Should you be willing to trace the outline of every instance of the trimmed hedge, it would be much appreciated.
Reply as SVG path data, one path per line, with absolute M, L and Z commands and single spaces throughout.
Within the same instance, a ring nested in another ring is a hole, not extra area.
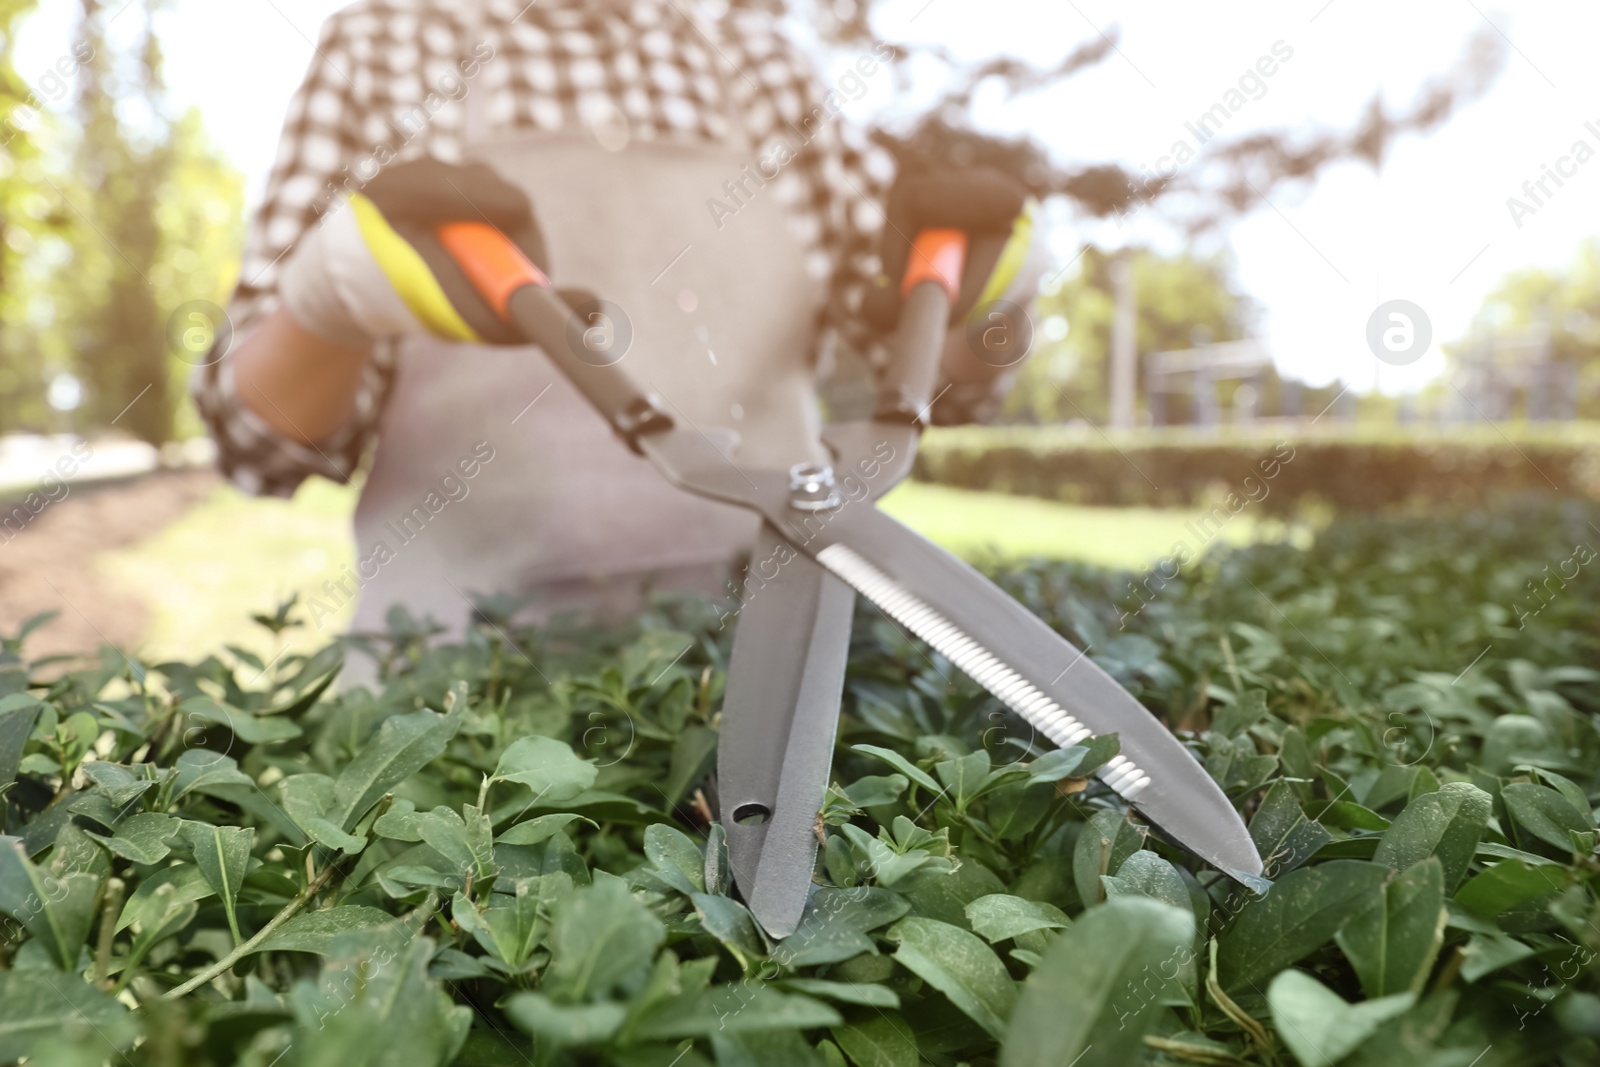
M 943 1067 L 1186 1067 L 1589 1067 L 1600 1062 L 1600 881 L 1593 802 L 1600 785 L 1600 571 L 1589 552 L 1600 506 L 1565 500 L 1556 506 L 1463 514 L 1337 516 L 1307 541 L 1216 548 L 1126 603 L 1129 574 L 1041 559 L 993 572 L 998 581 L 1169 724 L 1245 820 L 1275 885 L 1248 891 L 1170 844 L 1092 773 L 1116 752 L 1113 736 L 1056 751 L 970 679 L 860 601 L 810 900 L 797 931 L 779 942 L 764 935 L 730 883 L 725 833 L 710 822 L 732 628 L 715 602 L 677 597 L 616 628 L 520 627 L 491 600 L 460 644 L 431 641 L 429 626 L 397 610 L 383 632 L 264 660 L 237 646 L 146 664 L 110 647 L 70 663 L 29 654 L 24 631 L 0 635 L 0 1062 L 62 1067 Z M 254 617 L 274 642 L 311 621 L 294 601 Z M 372 687 L 333 685 L 348 655 L 374 658 Z
M 1343 430 L 1325 433 L 1285 430 L 1284 436 L 1213 434 L 1174 429 L 1111 437 L 1096 430 L 1059 427 L 969 427 L 930 430 L 921 446 L 914 474 L 920 480 L 962 488 L 1004 492 L 1086 505 L 1127 506 L 1188 506 L 1226 501 L 1229 494 L 1269 513 L 1285 516 L 1312 502 L 1358 511 L 1415 502 L 1476 506 L 1513 495 L 1553 495 L 1600 499 L 1600 426 L 1590 423 L 1537 428 L 1515 427 L 1403 433 Z

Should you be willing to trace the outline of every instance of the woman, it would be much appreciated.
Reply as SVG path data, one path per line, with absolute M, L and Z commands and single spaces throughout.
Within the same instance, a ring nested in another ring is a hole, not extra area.
M 559 0 L 361 0 L 329 19 L 305 82 L 294 99 L 264 203 L 254 222 L 231 312 L 238 344 L 195 375 L 194 395 L 219 444 L 222 469 L 246 491 L 288 496 L 311 473 L 343 481 L 368 462 L 355 521 L 358 566 L 311 606 L 319 617 L 358 596 L 354 630 L 375 631 L 395 604 L 459 633 L 470 620 L 473 596 L 530 592 L 537 611 L 627 612 L 647 586 L 718 591 L 755 532 L 754 517 L 678 492 L 623 446 L 538 350 L 512 345 L 490 311 L 452 277 L 430 277 L 390 223 L 488 219 L 513 238 L 562 287 L 586 290 L 577 333 L 651 387 L 683 421 L 738 430 L 737 463 L 786 466 L 816 457 L 818 352 L 838 333 L 864 352 L 897 315 L 893 286 L 915 230 L 935 224 L 969 229 L 973 248 L 958 314 L 1005 294 L 1025 303 L 1040 274 L 1021 188 L 993 171 L 905 175 L 837 115 L 846 98 L 885 72 L 886 46 L 864 54 L 835 84 L 819 78 L 770 13 L 735 6 L 712 18 L 685 0 L 582 3 Z M 994 396 L 1005 370 L 973 355 L 955 330 L 935 420 L 959 419 Z

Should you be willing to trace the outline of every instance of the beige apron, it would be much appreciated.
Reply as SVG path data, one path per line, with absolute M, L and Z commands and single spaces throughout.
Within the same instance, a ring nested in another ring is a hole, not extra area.
M 722 592 L 733 559 L 748 550 L 758 523 L 753 515 L 674 490 L 645 460 L 630 452 L 538 349 L 453 345 L 425 339 L 405 342 L 354 522 L 362 587 L 353 630 L 381 631 L 389 606 L 399 604 L 460 634 L 471 617 L 471 598 L 503 593 L 532 595 L 535 618 L 570 609 L 599 615 L 635 611 L 646 587 Z M 586 289 L 624 309 L 628 323 L 599 321 L 595 328 L 632 331 L 622 366 L 661 397 L 680 424 L 730 427 L 740 432 L 739 464 L 783 466 L 814 459 L 818 417 L 811 357 L 823 286 L 809 274 L 778 185 L 769 183 L 720 225 L 707 205 L 756 158 L 749 146 L 633 142 L 617 150 L 617 130 L 493 137 L 480 134 L 486 104 L 468 96 L 467 153 L 528 191 L 546 236 L 555 284 Z

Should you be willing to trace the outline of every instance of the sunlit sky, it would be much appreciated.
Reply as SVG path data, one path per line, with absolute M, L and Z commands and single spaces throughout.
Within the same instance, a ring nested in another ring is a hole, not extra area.
M 1366 389 L 1376 380 L 1386 391 L 1411 387 L 1443 368 L 1438 346 L 1462 335 L 1482 300 L 1513 269 L 1567 265 L 1583 238 L 1600 233 L 1600 156 L 1585 164 L 1538 212 L 1515 223 L 1505 202 L 1581 139 L 1600 151 L 1600 68 L 1591 55 L 1600 35 L 1600 4 L 1525 0 L 1511 13 L 1468 0 L 1235 0 L 1227 5 L 1155 0 L 1135 4 L 1096 0 L 896 0 L 883 6 L 875 29 L 886 40 L 938 41 L 967 59 L 1007 52 L 1044 65 L 1113 25 L 1122 30 L 1118 54 L 1053 89 L 1008 102 L 991 93 L 980 99 L 979 119 L 995 129 L 1032 133 L 1063 163 L 1112 160 L 1134 167 L 1151 164 L 1280 40 L 1294 54 L 1226 127 L 1229 138 L 1262 129 L 1350 128 L 1376 91 L 1397 108 L 1409 104 L 1421 83 L 1455 63 L 1471 34 L 1492 24 L 1512 45 L 1508 67 L 1488 94 L 1431 136 L 1402 140 L 1378 174 L 1361 165 L 1341 165 L 1302 191 L 1283 190 L 1226 230 L 1242 286 L 1264 309 L 1261 333 L 1282 368 L 1318 384 L 1338 377 Z M 177 0 L 161 25 L 174 103 L 201 107 L 212 137 L 258 192 L 271 161 L 286 103 L 308 64 L 320 20 L 343 5 L 337 0 Z M 1408 367 L 1381 366 L 1365 346 L 1365 325 L 1375 305 L 1395 297 L 1416 302 L 1432 317 L 1435 341 L 1429 355 Z M 67 50 L 76 3 L 47 0 L 18 37 L 18 70 L 33 82 Z M 1146 220 L 1125 230 L 1075 219 L 1064 210 L 1054 239 L 1061 263 L 1071 260 L 1086 239 L 1110 245 L 1132 239 L 1176 249 L 1175 236 Z M 891 100 L 888 79 L 879 78 L 854 114 L 908 104 Z

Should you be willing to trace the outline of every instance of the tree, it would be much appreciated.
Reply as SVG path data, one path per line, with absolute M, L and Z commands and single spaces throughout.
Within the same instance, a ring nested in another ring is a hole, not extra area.
M 206 141 L 197 111 L 172 118 L 165 98 L 162 51 L 152 22 L 171 0 L 137 0 L 144 20 L 134 46 L 122 53 L 108 40 L 107 25 L 122 9 L 99 0 L 82 0 L 78 38 L 89 56 L 79 74 L 71 144 L 61 155 L 65 167 L 50 182 L 71 213 L 65 260 L 46 287 L 54 313 L 38 344 L 43 354 L 71 366 L 85 388 L 80 429 L 114 427 L 153 444 L 175 437 L 188 363 L 175 359 L 167 323 L 174 309 L 190 300 L 223 300 L 240 237 L 242 182 Z
M 40 139 L 53 120 L 37 93 L 15 68 L 15 28 L 36 6 L 36 0 L 0 0 L 0 427 L 49 429 L 49 411 L 45 401 L 47 380 L 37 348 L 35 332 L 29 324 L 39 271 L 28 262 L 38 249 L 68 224 L 64 213 L 46 194 Z
M 937 44 L 893 42 L 897 83 L 908 85 L 913 62 L 944 66 L 947 80 L 938 103 L 905 131 L 878 130 L 876 136 L 906 164 L 931 166 L 987 162 L 1017 175 L 1038 197 L 1065 196 L 1087 215 L 1103 218 L 1151 207 L 1186 234 L 1198 235 L 1257 208 L 1283 183 L 1312 181 L 1327 167 L 1345 161 L 1360 161 L 1377 168 L 1398 138 L 1435 129 L 1490 88 L 1504 67 L 1510 47 L 1496 29 L 1486 29 L 1469 39 L 1456 65 L 1425 83 L 1409 106 L 1391 108 L 1378 91 L 1348 129 L 1324 128 L 1266 131 L 1228 140 L 1219 137 L 1174 175 L 1150 177 L 1113 162 L 1056 162 L 1032 139 L 999 140 L 976 129 L 970 113 L 981 87 L 997 83 L 1008 98 L 1048 89 L 1116 54 L 1120 28 L 1112 25 L 1087 37 L 1055 63 L 1043 68 L 1004 55 L 972 63 Z M 854 48 L 881 39 L 872 26 L 873 11 L 885 0 L 730 0 L 732 7 L 787 8 L 818 27 L 825 41 Z
M 78 113 L 83 132 L 75 156 L 80 191 L 87 196 L 76 205 L 82 222 L 75 236 L 74 282 L 87 289 L 74 345 L 80 376 L 86 387 L 86 417 L 97 427 L 113 423 L 144 440 L 157 444 L 172 437 L 174 407 L 168 379 L 163 322 L 150 278 L 162 248 L 154 208 L 172 165 L 171 129 L 162 111 L 161 52 L 150 21 L 162 0 L 148 0 L 141 5 L 145 20 L 137 61 L 119 66 L 106 38 L 106 24 L 114 13 L 99 0 L 82 0 L 79 34 L 95 51 L 81 75 Z M 133 131 L 120 115 L 123 108 L 149 115 L 150 130 Z
M 1114 255 L 1090 246 L 1082 256 L 1075 274 L 1041 296 L 1038 308 L 1039 328 L 1033 357 L 1024 367 L 1003 415 L 1010 420 L 1036 422 L 1065 421 L 1080 418 L 1102 424 L 1108 416 L 1110 346 L 1113 302 L 1110 272 Z M 1239 290 L 1232 276 L 1233 265 L 1226 255 L 1198 256 L 1189 253 L 1165 257 L 1144 249 L 1131 254 L 1135 286 L 1138 293 L 1137 350 L 1142 353 L 1191 347 L 1195 343 L 1241 339 L 1248 334 L 1257 310 L 1251 300 Z
M 1486 299 L 1475 318 L 1474 332 L 1504 333 L 1529 328 L 1549 329 L 1551 359 L 1569 364 L 1577 370 L 1581 414 L 1591 417 L 1600 413 L 1593 397 L 1600 393 L 1600 239 L 1590 238 L 1581 244 L 1571 266 L 1564 270 L 1527 269 L 1510 273 Z M 1472 347 L 1474 340 L 1469 336 L 1445 348 L 1453 358 Z
M 940 45 L 892 42 L 896 83 L 905 88 L 913 70 L 941 64 L 947 74 L 941 97 L 931 110 L 902 129 L 879 128 L 872 135 L 907 168 L 939 169 L 952 166 L 991 165 L 1015 176 L 1039 199 L 1064 198 L 1079 215 L 1101 220 L 1147 211 L 1188 239 L 1217 232 L 1228 222 L 1262 207 L 1282 185 L 1313 182 L 1325 169 L 1342 162 L 1360 162 L 1377 169 L 1397 139 L 1434 130 L 1490 88 L 1504 67 L 1510 47 L 1492 27 L 1469 38 L 1458 63 L 1426 83 L 1410 104 L 1392 108 L 1378 91 L 1348 128 L 1270 130 L 1230 139 L 1211 137 L 1172 174 L 1139 174 L 1117 162 L 1059 161 L 1031 137 L 999 138 L 977 128 L 971 112 L 981 88 L 998 85 L 1008 98 L 1051 88 L 1115 54 L 1120 35 L 1114 26 L 1087 37 L 1052 64 L 1041 68 L 1005 55 L 968 63 Z M 1071 331 L 1055 342 L 1046 333 L 1040 354 L 1025 371 L 1007 415 L 1027 419 L 1083 417 L 1101 421 L 1107 413 L 1105 356 L 1111 311 L 1101 249 L 1087 248 L 1080 279 L 1046 300 L 1041 313 Z M 1140 293 L 1139 351 L 1188 346 L 1197 330 L 1217 341 L 1239 336 L 1235 303 L 1241 299 L 1216 273 L 1217 263 L 1184 255 L 1168 261 L 1140 254 L 1134 271 Z M 820 28 L 823 39 L 844 48 L 879 41 L 871 21 L 878 0 L 729 0 L 735 7 L 789 8 Z M 1273 403 L 1281 383 L 1269 372 L 1264 400 Z M 1140 272 L 1153 274 L 1149 294 Z

